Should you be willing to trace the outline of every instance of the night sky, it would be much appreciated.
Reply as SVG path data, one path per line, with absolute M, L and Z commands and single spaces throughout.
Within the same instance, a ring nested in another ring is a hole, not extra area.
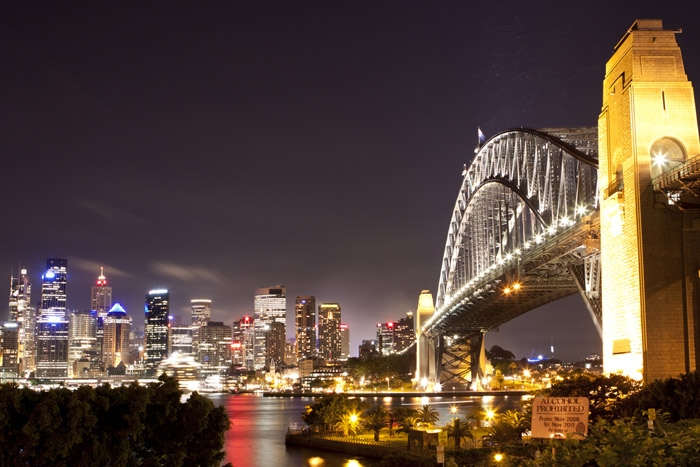
M 690 81 L 700 82 L 700 7 L 696 0 L 657 2 L 557 1 L 431 2 L 396 1 L 244 2 L 15 2 L 0 11 L 0 192 L 5 210 L 0 231 L 0 271 L 7 279 L 21 267 L 28 269 L 34 282 L 33 302 L 40 299 L 40 277 L 49 256 L 69 259 L 68 308 L 88 309 L 91 287 L 102 265 L 115 297 L 141 325 L 145 295 L 150 288 L 170 288 L 173 313 L 189 323 L 189 299 L 212 298 L 214 320 L 230 322 L 252 312 L 255 288 L 285 284 L 290 317 L 296 295 L 315 295 L 318 302 L 339 302 L 351 332 L 351 355 L 356 355 L 360 340 L 374 338 L 376 322 L 399 319 L 415 308 L 421 289 L 435 293 L 450 215 L 460 184 L 463 164 L 471 162 L 479 125 L 487 137 L 510 127 L 596 126 L 605 64 L 617 42 L 636 18 L 662 18 L 667 29 L 684 29 L 678 37 Z M 570 361 L 600 351 L 601 343 L 580 298 L 571 297 L 527 314 L 487 336 L 487 347 L 497 343 L 521 357 L 548 352 L 553 341 L 556 356 Z

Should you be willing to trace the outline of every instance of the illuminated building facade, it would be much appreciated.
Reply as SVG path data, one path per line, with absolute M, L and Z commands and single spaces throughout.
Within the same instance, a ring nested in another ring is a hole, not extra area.
M 693 197 L 688 205 L 684 202 L 681 172 L 698 174 L 693 161 L 700 152 L 696 108 L 692 85 L 685 73 L 681 52 L 676 40 L 679 31 L 664 30 L 661 19 L 636 20 L 619 42 L 606 66 L 602 108 L 598 123 L 599 147 L 600 227 L 603 303 L 602 323 L 604 371 L 650 381 L 678 376 L 697 369 L 700 353 L 697 324 L 700 317 L 697 290 L 700 265 L 698 199 Z M 663 190 L 676 184 L 678 189 Z
M 86 310 L 82 311 L 71 311 L 69 314 L 69 353 L 68 360 L 69 376 L 78 376 L 75 372 L 75 365 L 77 361 L 82 360 L 90 363 L 89 367 L 95 368 L 99 367 L 102 359 L 101 348 L 98 343 L 96 330 L 97 326 L 97 313 L 93 310 Z
M 286 328 L 281 322 L 273 322 L 269 324 L 269 328 L 266 334 L 266 344 L 267 352 L 266 367 L 270 368 L 274 367 L 278 368 L 285 363 L 285 356 Z
M 415 340 L 415 336 L 413 316 L 413 312 L 408 312 L 406 317 L 402 318 L 395 323 L 394 330 L 394 349 L 397 353 L 401 352 L 413 344 Z
M 18 363 L 20 373 L 27 371 L 34 371 L 35 367 L 35 353 L 36 309 L 31 304 L 31 281 L 26 269 L 20 269 L 19 277 L 11 276 L 11 280 L 9 302 L 9 321 L 18 323 L 19 334 Z
M 286 326 L 286 288 L 280 284 L 275 286 L 256 289 L 254 300 L 254 327 L 255 331 L 254 342 L 254 369 L 264 369 L 267 360 L 266 334 L 269 329 L 272 322 L 278 322 Z
M 195 346 L 194 337 L 195 333 L 200 328 L 193 326 L 179 326 L 175 325 L 170 328 L 170 349 L 172 354 L 177 353 L 188 356 L 195 356 Z
M 104 318 L 110 310 L 112 306 L 112 287 L 108 286 L 106 278 L 104 275 L 104 269 L 100 267 L 100 274 L 97 279 L 94 286 L 91 289 L 91 310 L 96 311 L 99 316 Z
M 68 358 L 69 322 L 66 315 L 67 285 L 67 259 L 52 258 L 47 260 L 47 268 L 42 277 L 42 287 L 41 306 L 36 325 L 36 377 L 59 377 L 68 377 Z
M 244 367 L 249 371 L 254 370 L 254 340 L 255 336 L 254 319 L 249 316 L 246 316 L 241 319 L 233 323 L 232 346 L 234 353 L 232 357 L 233 363 L 238 366 Z
M 297 362 L 304 360 L 316 357 L 316 339 L 315 300 L 315 296 L 297 296 L 295 302 L 295 333 L 297 348 Z
M 350 356 L 350 329 L 348 324 L 342 323 L 340 325 L 340 331 L 341 351 L 339 361 L 347 361 Z
M 377 323 L 376 333 L 377 349 L 381 356 L 387 356 L 395 353 L 394 342 L 394 338 L 395 322 Z
M 212 303 L 211 299 L 192 299 L 191 302 L 191 321 L 192 325 L 197 327 L 206 325 L 211 319 Z
M 191 302 L 191 319 L 192 339 L 193 347 L 191 351 L 196 357 L 198 354 L 197 347 L 199 340 L 199 329 L 211 320 L 212 302 L 210 299 L 193 299 Z
M 337 362 L 341 356 L 341 336 L 340 332 L 341 318 L 341 306 L 337 303 L 321 303 L 318 308 L 318 356 L 326 362 L 329 363 Z
M 2 359 L 0 363 L 0 381 L 10 378 L 18 378 L 20 369 L 19 366 L 19 346 L 20 326 L 18 322 L 14 321 L 10 321 L 0 325 L 0 348 L 1 352 L 0 357 Z
M 166 289 L 156 289 L 150 291 L 146 297 L 145 318 L 145 365 L 148 372 L 153 374 L 161 361 L 167 357 L 169 353 L 169 291 Z
M 103 363 L 105 367 L 111 366 L 115 367 L 123 362 L 125 365 L 131 363 L 130 359 L 129 338 L 131 328 L 132 320 L 125 310 L 119 303 L 115 303 L 109 311 L 104 320 L 103 355 Z
M 200 327 L 199 331 L 198 360 L 201 366 L 201 370 L 202 374 L 215 374 L 227 368 L 231 363 L 232 328 L 226 325 L 222 322 L 209 321 L 206 325 Z

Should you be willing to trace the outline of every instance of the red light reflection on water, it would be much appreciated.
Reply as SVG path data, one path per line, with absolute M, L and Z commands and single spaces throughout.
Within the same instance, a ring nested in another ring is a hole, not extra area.
M 366 467 L 362 462 L 354 459 L 346 459 L 342 455 L 297 448 L 287 448 L 284 443 L 284 437 L 288 427 L 293 425 L 302 426 L 301 416 L 305 407 L 314 402 L 309 398 L 291 398 L 263 397 L 251 394 L 232 395 L 222 394 L 214 394 L 209 396 L 216 404 L 225 406 L 231 422 L 231 428 L 225 433 L 225 445 L 226 457 L 223 463 L 230 462 L 235 467 L 298 467 L 302 466 L 317 467 Z

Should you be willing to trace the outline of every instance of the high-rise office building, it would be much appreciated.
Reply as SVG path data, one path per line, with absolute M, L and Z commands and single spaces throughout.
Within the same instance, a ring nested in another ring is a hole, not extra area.
M 10 378 L 18 378 L 20 369 L 19 364 L 19 343 L 20 327 L 17 321 L 4 322 L 0 327 L 0 356 L 1 360 L 0 369 L 0 381 Z
M 47 268 L 45 272 L 42 276 L 42 290 L 40 315 L 53 316 L 66 319 L 67 285 L 67 260 L 54 258 L 47 260 Z
M 378 323 L 376 328 L 377 346 L 378 353 L 382 356 L 387 356 L 395 353 L 394 346 L 394 334 L 395 322 L 387 322 L 385 323 Z
M 97 278 L 95 284 L 91 288 L 91 294 L 90 309 L 96 312 L 96 334 L 97 350 L 100 360 L 104 353 L 103 344 L 104 324 L 104 320 L 112 305 L 112 287 L 108 286 L 106 278 L 104 274 L 104 268 L 100 267 L 100 274 Z
M 169 291 L 166 289 L 155 289 L 150 291 L 146 297 L 145 316 L 145 363 L 147 371 L 151 374 L 154 374 L 160 362 L 168 356 L 169 350 L 168 346 L 169 342 Z
M 246 316 L 240 320 L 234 321 L 232 335 L 232 363 L 238 367 L 244 367 L 249 371 L 254 369 L 254 337 L 255 333 L 254 328 L 254 321 L 250 316 Z
M 315 315 L 315 296 L 297 296 L 295 302 L 295 332 L 297 348 L 297 362 L 308 359 L 316 357 L 316 339 L 315 328 L 316 324 Z
M 9 320 L 18 323 L 18 362 L 20 375 L 26 371 L 34 371 L 35 367 L 35 353 L 36 311 L 35 307 L 31 305 L 31 284 L 29 275 L 26 269 L 20 269 L 19 277 L 11 276 L 11 281 L 9 301 Z
M 192 325 L 187 326 L 181 325 L 180 326 L 174 325 L 170 327 L 170 350 L 172 354 L 178 353 L 184 356 L 195 356 L 194 333 L 197 328 Z
M 270 368 L 274 367 L 278 368 L 284 364 L 285 360 L 285 348 L 286 334 L 285 326 L 279 322 L 273 322 L 269 324 L 269 328 L 266 334 L 266 348 L 267 350 L 266 367 Z
M 101 266 L 100 270 L 100 274 L 97 279 L 95 284 L 91 289 L 91 309 L 97 312 L 98 316 L 104 318 L 111 309 L 112 307 L 112 287 L 108 286 L 106 278 L 104 275 L 104 270 Z
M 339 360 L 342 361 L 347 361 L 350 356 L 350 329 L 348 325 L 349 324 L 341 323 L 340 328 L 341 348 L 341 352 Z
M 401 352 L 414 343 L 415 339 L 415 334 L 413 314 L 410 310 L 403 319 L 402 318 L 395 323 L 394 330 L 394 351 L 398 353 Z
M 209 322 L 211 318 L 212 302 L 210 299 L 191 299 L 191 321 L 192 325 L 197 326 L 202 326 Z
M 130 363 L 130 359 L 129 338 L 132 320 L 125 310 L 119 303 L 115 303 L 107 314 L 104 320 L 103 355 L 103 363 L 105 367 L 111 366 L 115 367 L 122 362 L 126 365 Z
M 23 309 L 30 304 L 31 298 L 31 285 L 29 276 L 26 269 L 21 269 L 18 277 L 11 275 L 11 280 L 9 300 L 9 321 L 21 322 L 23 316 Z
M 102 359 L 101 350 L 96 337 L 97 319 L 97 312 L 93 310 L 84 310 L 80 311 L 72 311 L 68 314 L 69 326 L 69 337 L 68 360 L 69 376 L 84 376 L 76 374 L 76 361 L 89 362 L 87 370 L 91 368 L 95 369 L 99 368 Z
M 36 325 L 36 376 L 41 377 L 68 377 L 68 359 L 69 323 L 66 314 L 67 290 L 67 259 L 52 258 L 47 260 L 47 268 L 42 277 L 42 289 L 41 304 Z
M 318 308 L 318 356 L 328 363 L 333 363 L 339 361 L 341 354 L 341 337 L 340 333 L 341 317 L 341 306 L 337 303 L 321 303 Z
M 201 371 L 204 375 L 209 374 L 217 374 L 228 367 L 231 363 L 232 327 L 225 325 L 221 322 L 210 321 L 205 325 L 199 328 L 200 341 L 198 347 L 199 361 L 201 365 Z
M 193 347 L 192 351 L 197 359 L 199 353 L 197 348 L 199 341 L 199 329 L 211 320 L 212 301 L 209 299 L 193 299 L 191 302 L 191 323 Z
M 265 367 L 267 359 L 266 334 L 269 329 L 272 322 L 278 322 L 286 326 L 286 288 L 280 284 L 275 286 L 256 289 L 254 300 L 254 327 L 255 331 L 254 342 L 254 369 L 258 370 Z

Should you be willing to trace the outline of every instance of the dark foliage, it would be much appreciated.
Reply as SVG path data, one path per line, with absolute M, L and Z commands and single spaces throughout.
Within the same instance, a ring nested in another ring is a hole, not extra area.
M 7 466 L 45 465 L 58 466 L 219 466 L 223 458 L 224 434 L 229 427 L 229 419 L 223 407 L 216 407 L 211 401 L 194 392 L 183 404 L 177 381 L 164 375 L 158 382 L 145 387 L 136 385 L 114 388 L 104 385 L 95 389 L 85 386 L 73 391 L 64 388 L 40 392 L 10 384 L 0 385 L 0 452 L 0 465 Z
M 550 397 L 570 397 L 577 396 L 589 398 L 590 418 L 591 423 L 600 418 L 611 421 L 620 417 L 619 403 L 630 395 L 640 390 L 641 384 L 627 377 L 620 375 L 613 375 L 607 376 L 582 374 L 575 377 L 554 383 L 551 388 L 542 391 L 542 395 Z
M 619 406 L 619 413 L 623 416 L 632 416 L 648 409 L 653 408 L 662 413 L 668 413 L 671 421 L 676 421 L 686 419 L 700 419 L 700 373 L 695 372 L 682 375 L 678 378 L 671 378 L 652 382 L 647 384 L 638 392 L 621 402 Z

